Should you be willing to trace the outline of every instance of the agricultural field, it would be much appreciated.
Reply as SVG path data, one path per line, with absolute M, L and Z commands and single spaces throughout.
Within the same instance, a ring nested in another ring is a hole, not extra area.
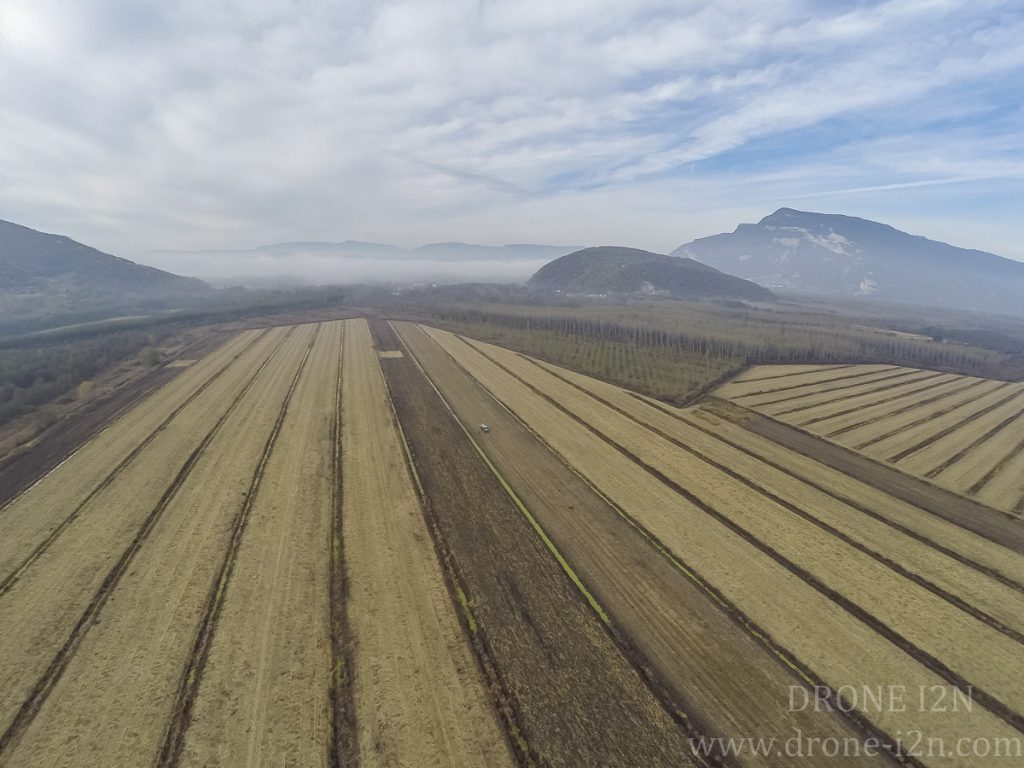
M 741 766 L 1010 766 L 1024 760 L 1024 524 L 985 494 L 1020 495 L 1024 386 L 886 364 L 773 365 L 751 368 L 698 404 L 680 408 L 553 362 L 428 325 L 375 318 L 314 322 L 241 331 L 188 364 L 168 369 L 166 383 L 120 414 L 0 508 L 0 767 L 21 766 L 522 766 L 619 768 Z M 772 425 L 865 462 L 848 472 L 773 433 Z M 892 476 L 917 473 L 919 486 L 893 493 Z M 885 450 L 881 457 L 846 440 L 848 434 Z
M 1005 513 L 1021 517 L 1024 512 L 1024 384 L 890 366 L 755 366 L 716 390 L 714 394 L 737 405 L 832 442 Z

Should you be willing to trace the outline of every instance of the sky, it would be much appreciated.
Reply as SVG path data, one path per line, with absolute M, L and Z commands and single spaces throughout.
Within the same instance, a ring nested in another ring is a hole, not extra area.
M 0 218 L 69 236 L 118 255 L 145 260 L 148 251 L 244 248 L 281 241 L 358 239 L 412 246 L 430 242 L 620 244 L 666 252 L 685 242 L 758 220 L 780 207 L 864 216 L 928 237 L 1024 259 L 1024 5 L 1018 0 L 771 1 L 443 0 L 375 1 L 207 0 L 0 0 Z

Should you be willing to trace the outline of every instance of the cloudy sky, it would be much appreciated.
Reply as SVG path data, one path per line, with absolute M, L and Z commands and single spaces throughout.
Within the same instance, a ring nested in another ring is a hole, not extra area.
M 1024 259 L 1024 7 L 1019 0 L 788 1 L 424 0 L 407 1 L 207 0 L 0 0 L 0 218 L 67 235 L 136 259 L 150 249 L 233 248 L 278 241 L 352 238 L 410 245 L 445 240 L 635 245 L 659 251 L 760 218 L 781 206 L 865 216 L 925 235 Z

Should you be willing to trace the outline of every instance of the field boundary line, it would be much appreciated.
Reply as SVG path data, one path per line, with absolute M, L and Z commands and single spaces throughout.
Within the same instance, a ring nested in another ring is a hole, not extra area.
M 842 397 L 781 411 L 776 414 L 780 416 L 800 413 L 824 406 L 831 406 L 873 395 L 884 395 L 900 388 L 927 382 L 926 386 L 908 389 L 902 392 L 877 399 L 872 400 L 871 406 L 893 402 L 922 392 L 948 384 L 951 380 L 947 378 L 936 382 L 934 380 L 941 377 L 949 377 L 948 373 L 932 372 L 927 375 L 910 380 L 906 380 L 894 383 L 888 382 L 885 386 L 857 393 L 848 392 Z M 860 405 L 798 422 L 802 425 L 808 425 L 857 411 L 869 406 Z
M 891 558 L 854 539 L 795 503 L 769 490 L 745 475 L 721 463 L 653 425 L 643 422 L 599 395 L 538 365 L 541 369 L 599 403 L 619 414 L 627 420 L 669 442 L 685 452 L 746 486 L 767 499 L 880 563 L 899 575 L 915 583 L 964 612 L 1020 644 L 1024 644 L 1024 634 L 934 583 L 927 578 L 911 571 Z M 523 358 L 532 364 L 537 364 L 527 358 Z
M 803 387 L 814 386 L 857 378 L 861 378 L 877 374 L 887 373 L 899 368 L 899 366 L 883 363 L 877 365 L 888 366 L 879 371 L 872 371 L 848 374 L 827 379 L 777 388 L 757 391 L 734 396 L 737 399 L 773 394 L 779 392 L 789 391 Z M 919 369 L 908 369 L 904 371 L 900 370 L 900 375 L 906 375 L 910 372 Z M 866 383 L 873 383 L 869 381 L 846 385 L 851 387 Z M 847 387 L 838 387 L 835 392 Z
M 141 442 L 124 457 L 98 485 L 94 487 L 78 505 L 32 551 L 17 567 L 0 582 L 0 598 L 11 589 L 14 585 L 36 560 L 44 554 L 49 547 L 79 516 L 94 498 L 113 483 L 116 479 L 171 423 L 182 412 L 225 372 L 264 335 L 260 335 L 219 369 L 170 414 Z M 46 479 L 48 473 L 39 480 Z
M 987 380 L 980 378 L 976 378 L 966 382 L 962 385 L 954 388 L 947 392 L 936 395 L 898 407 L 894 410 L 878 415 L 828 433 L 825 437 L 831 439 L 879 421 L 907 413 L 917 408 L 937 402 L 944 399 L 954 397 L 966 391 L 984 384 Z M 803 426 L 808 426 L 813 422 L 809 422 Z M 834 414 L 838 416 L 847 414 Z
M 888 754 L 896 757 L 897 747 L 895 740 L 845 701 L 834 689 L 815 673 L 794 654 L 775 640 L 771 634 L 762 628 L 695 569 L 687 563 L 637 520 L 607 497 L 586 477 L 570 463 L 570 468 L 576 474 L 647 540 L 655 550 L 677 568 L 726 613 L 728 617 L 803 683 L 810 686 L 821 686 L 820 690 L 828 690 L 828 701 L 857 729 L 879 738 L 881 744 Z M 499 405 L 507 410 L 531 432 L 531 428 L 513 411 L 481 382 L 452 358 L 455 363 L 496 401 Z M 552 452 L 564 463 L 569 463 L 561 453 L 551 448 Z M 469 343 L 460 336 L 455 336 L 460 342 Z M 911 759 L 909 764 L 922 765 L 915 760 Z M 549 445 L 543 438 L 539 438 L 543 444 Z M 618 446 L 612 445 L 615 449 L 622 453 Z M 544 394 L 534 393 L 543 398 Z M 491 360 L 497 367 L 501 365 Z M 572 414 L 566 414 L 577 420 Z
M 927 472 L 924 476 L 930 479 L 936 477 L 946 470 L 952 467 L 968 456 L 971 452 L 991 439 L 1015 422 L 1020 421 L 1024 424 L 1024 410 L 1017 412 L 1006 418 L 998 424 L 991 428 L 955 454 Z
M 681 496 L 781 565 L 837 604 L 852 616 L 898 647 L 909 656 L 965 693 L 971 692 L 981 705 L 1016 729 L 1024 733 L 1024 717 L 991 694 L 970 682 L 944 664 L 941 660 L 920 648 L 866 610 L 823 582 L 801 566 L 762 541 L 702 499 L 587 423 L 489 357 L 493 363 L 589 430 Z
M 103 608 L 152 530 L 188 477 L 204 451 L 289 337 L 290 331 L 270 353 L 243 389 L 234 399 L 179 470 L 177 474 L 148 515 L 134 538 L 110 571 L 77 623 L 67 640 L 33 688 L 5 732 L 0 735 L 0 756 L 28 727 L 58 682 L 87 633 L 96 622 Z
M 896 374 L 889 371 L 880 372 L 886 375 L 860 382 L 848 383 L 843 386 L 816 392 L 807 392 L 753 405 L 752 408 L 758 408 L 803 400 L 818 395 L 838 395 L 813 404 L 794 407 L 779 412 L 779 415 L 787 414 L 822 406 L 828 405 L 855 397 L 870 394 L 906 384 L 931 379 L 945 374 L 938 372 L 930 372 L 919 369 L 908 369 L 899 370 Z M 862 392 L 851 394 L 848 390 L 871 385 L 879 384 L 882 386 Z M 904 379 L 914 374 L 927 373 L 928 375 L 907 381 L 892 383 L 893 379 Z M 817 383 L 810 383 L 801 387 L 814 387 Z M 737 399 L 747 396 L 740 395 Z
M 328 768 L 354 768 L 358 761 L 358 730 L 355 724 L 355 710 L 353 698 L 352 677 L 354 670 L 351 655 L 347 615 L 348 593 L 348 581 L 345 575 L 342 530 L 342 514 L 344 494 L 344 481 L 342 464 L 343 401 L 342 397 L 346 320 L 339 320 L 341 331 L 338 348 L 334 420 L 332 431 L 332 516 L 330 528 L 330 569 L 328 614 L 331 646 L 331 669 L 329 685 L 329 696 L 331 708 L 331 741 L 328 747 Z
M 776 420 L 770 416 L 753 411 L 731 401 L 725 401 L 750 415 L 740 426 L 750 432 L 826 466 L 834 468 L 829 462 L 817 456 L 762 433 L 763 427 L 758 426 L 758 419 L 775 427 L 797 433 L 801 437 L 825 445 L 838 452 L 848 454 L 855 459 L 869 464 L 883 472 L 894 473 L 908 484 L 918 483 L 932 491 L 957 497 L 977 508 L 977 517 L 989 516 L 995 519 L 1014 524 L 1008 529 L 1017 532 L 1016 524 L 1020 522 L 1014 514 L 995 508 L 980 501 L 952 491 L 917 475 L 910 474 L 900 467 L 833 440 L 828 439 L 795 425 Z M 996 537 L 993 533 L 982 530 L 983 526 L 973 527 L 960 515 L 947 516 L 912 499 L 890 490 L 882 490 L 872 482 L 860 480 L 882 492 L 901 500 L 937 518 L 948 522 L 1018 554 L 1024 553 L 1024 537 L 1019 538 L 1013 545 Z
M 952 434 L 969 422 L 978 419 L 1019 398 L 1024 397 L 1024 389 L 1021 389 L 985 408 L 962 419 L 958 422 L 923 440 L 911 447 L 898 452 L 886 460 L 895 464 L 917 453 L 938 441 Z
M 875 400 L 868 406 L 859 405 L 833 412 L 823 416 L 819 416 L 806 421 L 800 422 L 802 426 L 808 426 L 863 410 L 867 407 L 874 407 L 895 402 L 957 382 L 956 378 L 942 380 L 937 382 L 933 381 L 935 377 L 921 378 L 917 381 L 929 381 L 927 385 Z M 939 373 L 935 376 L 949 376 L 952 374 Z M 897 408 L 902 407 L 900 404 Z
M 1024 437 L 1011 450 L 1010 452 L 1003 457 L 981 478 L 967 490 L 967 494 L 973 496 L 979 493 L 996 477 L 1000 474 L 1005 467 L 1024 450 Z
M 957 401 L 936 412 L 925 415 L 907 424 L 853 446 L 853 449 L 859 452 L 902 432 L 908 431 L 936 419 L 971 405 L 971 399 Z M 998 392 L 1010 386 L 1009 381 L 998 385 L 987 392 L 982 397 Z M 974 387 L 966 387 L 956 393 L 960 394 Z M 986 380 L 981 380 L 978 384 L 983 384 Z M 892 413 L 887 416 L 882 418 L 891 417 Z
M 275 447 L 294 393 L 303 374 L 312 350 L 320 334 L 321 325 L 317 324 L 287 391 L 274 424 L 265 444 L 241 506 L 231 524 L 230 536 L 221 565 L 210 591 L 202 618 L 199 623 L 192 650 L 181 677 L 175 703 L 158 760 L 158 765 L 167 768 L 178 765 L 191 719 L 192 711 L 202 680 L 210 650 L 250 513 L 258 496 L 265 470 Z
M 407 469 L 414 483 L 425 525 L 431 540 L 458 623 L 478 665 L 501 731 L 513 760 L 523 768 L 536 768 L 540 764 L 539 755 L 530 744 L 518 701 L 510 691 L 494 655 L 487 631 L 473 612 L 462 575 L 455 558 L 436 519 L 436 514 L 422 483 L 409 442 L 396 411 L 391 390 L 379 358 L 375 358 L 378 370 L 385 387 L 390 414 L 399 436 Z M 447 408 L 447 404 L 397 331 L 391 327 L 407 355 Z
M 755 377 L 747 379 L 739 379 L 742 372 L 735 377 L 735 383 L 752 383 L 760 381 L 765 381 L 818 372 L 824 373 L 829 370 L 834 370 L 853 367 L 860 364 L 841 364 L 833 365 L 823 364 L 818 371 L 796 371 L 762 377 Z M 752 366 L 747 366 L 748 368 L 756 367 L 756 364 Z M 792 364 L 796 366 L 801 364 Z
M 0 516 L 19 499 L 34 488 L 80 452 L 117 424 L 128 412 L 161 389 L 174 381 L 176 375 L 163 385 L 142 393 L 122 406 L 104 426 L 75 448 L 56 464 L 4 503 L 0 508 Z M 228 367 L 265 335 L 266 330 L 251 341 L 241 350 L 234 355 L 229 362 L 212 374 L 208 380 L 204 381 L 200 388 L 204 388 L 222 373 Z M 197 391 L 190 396 L 190 400 L 200 393 Z M 174 411 L 176 412 L 189 403 L 185 403 Z M 156 430 L 162 429 L 165 424 L 161 424 Z M 90 497 L 95 494 L 95 490 L 90 493 Z
M 1024 593 L 1024 585 L 994 569 L 970 559 L 955 550 L 951 549 L 904 525 L 893 520 L 857 501 L 830 489 L 788 467 L 714 432 L 707 426 L 690 417 L 675 413 L 651 401 L 639 397 L 634 393 L 629 393 L 632 397 L 637 398 L 667 415 L 749 456 L 754 458 L 836 500 L 906 535 L 1015 590 Z M 926 510 L 909 502 L 893 497 L 897 501 L 912 507 L 925 514 L 931 514 Z M 813 462 L 813 459 L 776 443 L 771 443 Z M 985 538 L 968 529 L 963 529 L 966 533 Z M 955 526 L 953 521 L 938 518 Z M 821 464 L 827 469 L 831 469 L 827 465 Z M 886 493 L 878 489 L 878 493 Z

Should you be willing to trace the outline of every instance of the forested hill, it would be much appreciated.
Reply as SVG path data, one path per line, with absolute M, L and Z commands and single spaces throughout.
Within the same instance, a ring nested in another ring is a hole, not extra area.
M 721 298 L 757 301 L 772 300 L 772 292 L 753 283 L 724 273 L 690 259 L 668 256 L 632 248 L 603 246 L 583 249 L 554 260 L 537 271 L 527 284 L 534 289 L 580 295 L 591 295 L 663 297 L 683 299 Z
M 64 236 L 44 233 L 0 219 L 0 293 L 20 294 L 109 296 L 121 300 L 133 298 L 142 299 L 157 296 L 202 294 L 211 289 L 198 279 L 183 277 L 101 252 Z

